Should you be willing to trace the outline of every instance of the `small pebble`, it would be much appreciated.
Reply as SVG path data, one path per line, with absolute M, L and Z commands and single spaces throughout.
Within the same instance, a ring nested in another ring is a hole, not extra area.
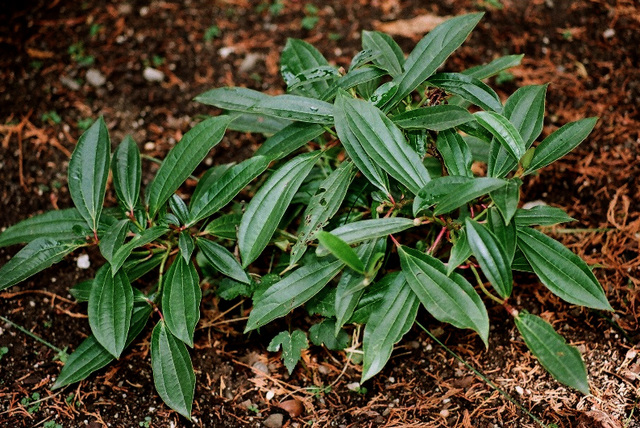
M 160 82 L 165 79 L 164 78 L 165 76 L 163 72 L 154 68 L 150 67 L 146 67 L 143 72 L 143 76 L 147 81 L 152 82 Z
M 246 72 L 250 71 L 255 68 L 255 67 L 257 63 L 262 57 L 262 55 L 258 53 L 248 53 L 240 65 L 238 69 L 239 72 Z
M 228 57 L 230 54 L 235 52 L 235 48 L 233 47 L 224 47 L 220 49 L 219 48 L 218 53 L 223 59 Z
M 92 69 L 87 70 L 85 77 L 88 83 L 94 87 L 98 87 L 103 86 L 106 82 L 106 78 L 99 70 L 91 68 Z
M 275 394 L 274 392 L 270 390 L 266 393 L 266 397 L 265 397 L 267 401 L 269 401 L 274 398 Z
M 605 39 L 609 39 L 615 36 L 615 30 L 611 28 L 609 28 L 603 32 L 603 36 Z
M 273 414 L 266 418 L 264 422 L 264 426 L 268 428 L 281 428 L 283 424 L 283 415 L 281 414 Z
M 450 414 L 448 410 L 446 409 L 444 409 L 439 412 L 440 414 L 443 418 L 447 418 L 449 415 Z
M 352 391 L 356 391 L 360 389 L 360 383 L 358 382 L 353 382 L 346 385 L 347 389 L 348 389 Z
M 520 386 L 516 386 L 515 388 L 516 392 L 520 395 L 523 395 L 524 393 L 524 389 Z
M 67 76 L 62 76 L 61 75 L 60 80 L 61 84 L 71 90 L 76 91 L 80 89 L 80 85 L 73 79 Z
M 77 267 L 81 269 L 88 269 L 90 266 L 90 262 L 89 257 L 87 254 L 83 254 L 78 257 L 77 262 Z
M 269 369 L 267 365 L 261 361 L 257 361 L 251 366 L 256 370 L 266 374 L 269 374 Z

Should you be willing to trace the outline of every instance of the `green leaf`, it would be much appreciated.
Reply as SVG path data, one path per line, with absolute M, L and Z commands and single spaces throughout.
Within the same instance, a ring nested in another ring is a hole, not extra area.
M 536 148 L 532 159 L 527 171 L 537 170 L 546 166 L 561 158 L 572 150 L 585 140 L 594 128 L 598 118 L 593 117 L 580 120 L 566 124 L 543 140 Z
M 524 54 L 518 55 L 509 55 L 500 57 L 487 64 L 476 66 L 463 71 L 462 73 L 481 80 L 491 77 L 500 73 L 500 72 L 516 66 L 520 65 Z
M 471 166 L 473 161 L 472 154 L 465 140 L 454 130 L 445 130 L 438 133 L 436 142 L 436 146 L 442 157 L 448 172 L 452 176 L 460 176 L 473 177 Z
M 377 86 L 377 83 L 382 76 L 386 75 L 386 72 L 376 67 L 363 67 L 351 71 L 337 80 L 322 96 L 321 100 L 329 101 L 335 98 L 340 89 L 346 91 L 353 88 L 360 88 L 364 85 L 368 85 L 373 84 Z
M 507 226 L 497 208 L 493 207 L 488 210 L 487 221 L 486 225 L 496 237 L 503 246 L 508 259 L 511 264 L 515 253 L 517 240 L 516 238 L 517 234 L 517 230 L 515 222 L 511 222 Z
M 94 335 L 89 335 L 80 345 L 68 358 L 57 379 L 52 388 L 54 390 L 80 381 L 86 378 L 92 373 L 104 367 L 115 359 L 97 340 Z M 151 313 L 152 309 L 150 305 L 146 303 L 134 304 L 130 329 L 125 347 L 128 347 L 144 328 Z
M 108 262 L 97 272 L 88 302 L 88 312 L 89 322 L 92 332 L 100 344 L 114 357 L 119 358 L 125 346 L 130 326 L 133 307 L 133 290 L 126 274 L 122 270 L 113 275 Z
M 125 219 L 113 224 L 101 237 L 99 245 L 100 251 L 104 258 L 109 262 L 112 260 L 116 249 L 122 246 L 129 230 L 130 222 L 129 220 Z
M 148 229 L 135 236 L 128 242 L 116 250 L 112 257 L 111 263 L 112 273 L 115 274 L 122 266 L 133 250 L 154 241 L 169 231 L 168 227 L 162 226 L 154 226 Z
M 83 133 L 79 139 L 69 162 L 68 179 L 69 192 L 76 207 L 91 229 L 97 232 L 98 222 L 102 209 L 109 172 L 110 156 L 110 141 L 108 131 L 104 120 L 101 116 L 89 129 Z
M 307 123 L 330 124 L 333 122 L 333 110 L 332 105 L 324 101 L 319 100 L 296 95 L 285 94 L 266 98 L 260 101 L 251 107 L 251 112 L 258 113 L 290 120 L 306 122 Z
M 163 253 L 155 253 L 150 258 L 148 254 L 143 255 L 145 256 L 135 258 L 131 257 L 123 264 L 122 268 L 131 282 L 135 281 L 158 266 L 159 266 L 163 258 Z
M 318 241 L 332 253 L 335 257 L 339 259 L 356 272 L 360 273 L 364 273 L 365 268 L 364 264 L 355 252 L 348 244 L 338 237 L 328 232 L 321 231 L 316 234 Z
M 302 330 L 296 330 L 291 333 L 284 331 L 275 336 L 270 343 L 267 349 L 270 352 L 277 352 L 282 345 L 282 359 L 290 375 L 301 357 L 301 351 L 309 347 L 306 335 Z
M 297 269 L 287 276 L 269 287 L 254 305 L 248 320 L 245 332 L 251 331 L 287 314 L 295 308 L 305 303 L 315 295 L 334 277 L 343 269 L 344 263 L 339 260 L 324 260 L 311 262 Z
M 177 194 L 173 194 L 169 199 L 169 207 L 171 208 L 171 212 L 174 214 L 181 224 L 185 225 L 189 216 L 189 211 L 186 204 L 181 197 Z
M 206 170 L 204 174 L 200 177 L 195 189 L 192 194 L 188 206 L 193 207 L 198 200 L 201 199 L 202 195 L 222 177 L 222 175 L 235 165 L 235 163 L 230 163 L 226 164 L 222 164 L 214 166 Z
M 439 260 L 420 252 L 401 245 L 398 249 L 403 273 L 411 288 L 428 311 L 438 320 L 449 323 L 458 328 L 468 328 L 477 332 L 486 346 L 489 330 L 489 323 L 487 311 L 482 301 L 475 290 L 463 277 L 456 273 L 447 276 L 444 264 Z
M 60 241 L 67 241 L 79 238 L 72 230 L 79 225 L 81 227 L 87 224 L 76 208 L 70 208 L 61 210 L 49 211 L 24 220 L 14 225 L 7 228 L 4 232 L 0 233 L 0 248 L 16 244 L 30 242 L 38 238 L 47 238 Z
M 463 108 L 455 105 L 437 105 L 429 107 L 412 109 L 393 116 L 392 121 L 397 125 L 404 129 L 427 129 L 437 131 L 441 131 L 456 127 L 460 125 L 474 120 L 473 115 Z
M 515 160 L 519 160 L 524 154 L 526 149 L 524 141 L 516 128 L 503 116 L 497 113 L 481 111 L 474 114 L 476 121 L 484 128 L 491 133 L 502 146 Z
M 185 261 L 185 262 L 189 262 L 195 246 L 193 238 L 188 230 L 184 230 L 180 232 L 178 244 L 181 254 Z
M 428 33 L 416 46 L 407 59 L 404 65 L 404 72 L 394 79 L 398 82 L 400 88 L 393 100 L 387 106 L 393 106 L 403 99 L 433 74 L 464 41 L 482 17 L 483 13 L 477 13 L 458 16 L 448 20 Z
M 280 159 L 288 155 L 324 133 L 324 127 L 318 124 L 299 122 L 295 122 L 270 137 L 259 147 L 254 156 L 264 156 L 272 160 Z
M 566 222 L 577 221 L 568 215 L 565 211 L 560 208 L 553 207 L 545 205 L 540 206 L 535 206 L 529 209 L 517 209 L 515 215 L 514 220 L 517 226 L 522 227 L 535 225 L 546 226 L 550 226 Z
M 347 121 L 346 106 L 346 97 L 342 96 L 337 98 L 334 107 L 335 128 L 339 138 L 341 141 L 345 150 L 356 166 L 372 185 L 389 195 L 389 183 L 386 173 L 372 160 L 363 147 L 359 139 L 351 128 Z
M 247 206 L 239 226 L 238 237 L 238 243 L 244 269 L 259 256 L 267 245 L 295 194 L 305 178 L 310 172 L 318 157 L 318 152 L 311 152 L 297 157 L 291 160 L 274 172 L 258 191 Z
M 220 142 L 230 121 L 228 116 L 219 116 L 204 120 L 186 133 L 178 144 L 169 152 L 148 188 L 148 203 L 150 216 L 154 217 L 160 208 L 189 176 L 214 146 Z
M 237 228 L 242 218 L 242 214 L 227 214 L 213 220 L 207 225 L 204 231 L 206 233 L 220 238 L 236 240 Z
M 429 174 L 416 152 L 412 150 L 405 139 L 401 130 L 378 109 L 369 102 L 355 99 L 339 94 L 336 108 L 345 112 L 336 118 L 336 122 L 343 120 L 357 139 L 371 160 L 415 194 L 430 180 Z
M 415 226 L 413 219 L 398 217 L 385 218 L 364 220 L 346 224 L 330 231 L 334 235 L 338 237 L 349 245 L 356 244 L 368 240 L 386 237 L 391 234 L 398 233 Z M 321 245 L 316 248 L 316 256 L 321 257 L 325 256 L 330 253 L 327 248 Z
M 378 87 L 368 99 L 376 108 L 381 109 L 391 100 L 397 91 L 398 88 L 396 83 L 392 81 L 383 84 Z
M 69 289 L 69 293 L 74 297 L 77 302 L 88 302 L 90 294 L 93 284 L 93 279 L 90 280 L 86 280 L 76 284 L 76 285 Z
M 289 262 L 289 266 L 293 266 L 298 262 L 305 252 L 308 246 L 314 239 L 316 233 L 325 226 L 328 221 L 337 211 L 340 207 L 345 197 L 350 184 L 356 174 L 352 162 L 344 161 L 321 183 L 317 191 L 309 202 L 302 217 L 304 219 L 301 223 L 297 235 L 297 240 L 292 248 Z
M 560 382 L 578 390 L 586 395 L 590 393 L 586 368 L 579 351 L 576 347 L 568 345 L 563 337 L 556 332 L 551 325 L 539 317 L 531 314 L 523 313 L 515 317 L 515 323 L 527 346 L 536 357 L 542 366 Z
M 612 309 L 601 286 L 587 265 L 582 259 L 558 242 L 544 234 L 531 228 L 519 228 L 518 233 L 518 245 L 526 257 L 534 271 L 544 285 L 553 293 L 567 302 L 592 308 L 611 311 Z
M 164 321 L 160 321 L 153 330 L 151 338 L 151 360 L 155 387 L 162 400 L 171 408 L 187 418 L 191 419 L 191 411 L 195 388 L 195 375 L 188 351 L 185 345 L 171 334 Z
M 131 136 L 127 136 L 116 149 L 113 155 L 112 162 L 113 185 L 118 199 L 128 212 L 133 212 L 139 198 L 141 178 L 141 161 L 139 149 L 136 143 Z
M 281 66 L 280 71 L 285 82 L 289 86 L 296 80 L 296 76 L 300 75 L 304 71 L 330 65 L 318 50 L 310 44 L 302 40 L 289 38 L 281 55 Z M 297 93 L 303 94 L 318 98 L 327 91 L 331 82 L 323 81 L 314 81 L 296 90 Z
M 545 107 L 545 100 L 547 85 L 533 85 L 520 88 L 505 102 L 504 115 L 511 122 L 522 137 L 526 148 L 529 148 L 542 131 Z M 503 177 L 517 165 L 517 161 L 511 157 L 501 144 L 497 142 L 491 145 L 491 153 L 488 166 L 489 176 Z
M 462 227 L 459 232 L 457 239 L 451 249 L 450 254 L 449 260 L 448 260 L 446 273 L 448 276 L 458 267 L 464 262 L 472 255 L 472 251 L 467 239 L 465 227 Z
M 66 243 L 57 241 L 49 238 L 37 238 L 28 244 L 23 248 L 10 260 L 0 268 L 0 291 L 18 283 L 62 260 L 65 256 L 79 247 L 79 244 Z
M 200 302 L 202 297 L 202 293 L 199 286 L 199 277 L 194 265 L 180 257 L 177 257 L 169 269 L 164 279 L 164 288 L 162 292 L 162 311 L 167 327 L 175 337 L 181 340 L 189 346 L 193 347 L 193 338 L 195 329 L 200 317 Z
M 199 238 L 196 242 L 203 255 L 204 255 L 214 268 L 223 274 L 242 283 L 250 284 L 251 280 L 233 254 L 229 252 L 226 248 L 210 240 Z
M 510 179 L 506 185 L 490 193 L 491 198 L 502 215 L 507 225 L 509 225 L 516 212 L 520 197 L 520 186 L 522 185 L 522 181 L 518 179 Z
M 368 49 L 364 48 L 363 50 L 358 52 L 351 60 L 349 67 L 347 71 L 351 71 L 373 62 L 373 60 L 381 55 L 381 52 L 374 49 Z M 339 72 L 337 76 L 340 76 Z
M 229 114 L 232 119 L 227 129 L 240 132 L 259 133 L 267 135 L 272 135 L 280 131 L 293 123 L 292 121 L 257 113 L 243 112 L 233 112 Z
M 315 68 L 305 70 L 291 79 L 288 83 L 288 91 L 294 91 L 299 88 L 315 82 L 331 80 L 341 76 L 337 69 L 332 66 L 320 66 Z
M 376 272 L 367 272 L 366 276 L 349 270 L 344 270 L 336 288 L 334 303 L 336 322 L 336 334 L 341 327 L 350 319 L 360 300 L 365 291 L 365 288 L 369 286 L 374 277 Z M 369 271 L 369 267 L 381 254 L 384 258 L 386 247 L 386 238 L 370 240 L 365 242 L 356 249 L 357 254 L 367 267 L 367 271 Z
M 503 109 L 500 99 L 494 90 L 480 80 L 471 76 L 459 73 L 438 73 L 428 79 L 428 84 L 439 88 L 447 92 L 458 95 L 464 99 L 486 110 L 501 112 Z
M 413 205 L 413 210 L 415 214 L 433 205 L 437 205 L 434 215 L 444 214 L 452 211 L 473 200 L 499 188 L 507 184 L 506 180 L 484 177 L 477 178 L 456 176 L 446 176 L 434 179 L 419 191 Z
M 187 225 L 190 226 L 205 218 L 210 216 L 225 206 L 248 184 L 259 175 L 266 170 L 270 162 L 269 158 L 262 156 L 254 156 L 230 168 L 222 174 L 222 176 L 211 185 L 191 207 Z
M 374 59 L 373 63 L 380 68 L 386 70 L 393 77 L 399 76 L 403 71 L 403 65 L 405 61 L 404 55 L 401 49 L 395 41 L 387 34 L 375 31 L 365 31 L 362 32 L 362 45 L 364 49 L 368 49 L 379 52 L 379 56 Z
M 350 344 L 350 336 L 342 329 L 338 328 L 336 333 L 336 322 L 332 319 L 324 319 L 321 323 L 312 325 L 308 332 L 312 343 L 317 346 L 321 346 L 323 345 L 330 350 L 337 351 L 345 349 Z
M 511 266 L 513 270 L 522 272 L 535 273 L 533 269 L 527 260 L 524 254 L 520 249 L 516 247 L 514 257 Z
M 207 105 L 210 105 L 224 110 L 244 112 L 249 112 L 251 107 L 258 102 L 270 96 L 258 91 L 246 88 L 238 87 L 224 87 L 214 89 L 201 94 L 194 98 L 194 101 Z
M 507 256 L 506 251 L 503 246 L 492 232 L 475 221 L 467 218 L 465 222 L 468 243 L 483 272 L 494 288 L 502 298 L 508 298 L 511 294 L 513 286 L 513 280 L 511 268 L 511 259 Z
M 361 383 L 369 379 L 380 372 L 391 356 L 394 346 L 410 329 L 415 321 L 420 301 L 409 285 L 403 272 L 386 275 L 382 280 L 391 283 L 383 298 L 369 318 L 364 331 L 363 348 L 364 356 Z

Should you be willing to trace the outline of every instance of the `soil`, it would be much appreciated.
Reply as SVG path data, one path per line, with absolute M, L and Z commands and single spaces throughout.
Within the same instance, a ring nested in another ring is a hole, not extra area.
M 88 119 L 104 115 L 114 143 L 131 133 L 145 155 L 162 158 L 200 114 L 217 113 L 190 100 L 207 89 L 228 85 L 243 86 L 275 94 L 285 90 L 278 72 L 279 53 L 290 36 L 312 42 L 334 64 L 345 66 L 360 49 L 359 32 L 392 23 L 415 37 L 394 36 L 407 53 L 426 31 L 413 21 L 400 21 L 420 16 L 443 16 L 483 10 L 487 14 L 460 50 L 445 65 L 454 71 L 490 61 L 499 55 L 525 53 L 524 63 L 494 83 L 503 99 L 520 85 L 549 83 L 544 136 L 566 122 L 589 116 L 601 117 L 594 132 L 578 149 L 524 183 L 523 201 L 539 200 L 566 209 L 578 222 L 549 232 L 594 265 L 615 312 L 610 315 L 569 306 L 546 291 L 529 275 L 516 275 L 515 305 L 550 320 L 581 352 L 587 364 L 593 395 L 584 396 L 555 382 L 527 351 L 505 311 L 490 310 L 492 329 L 488 351 L 476 336 L 440 324 L 423 311 L 417 317 L 447 348 L 416 327 L 401 342 L 386 368 L 357 393 L 347 387 L 359 379 L 359 367 L 347 363 L 346 354 L 314 347 L 303 353 L 303 363 L 289 377 L 277 354 L 265 351 L 272 332 L 242 336 L 243 322 L 228 322 L 246 314 L 246 305 L 233 308 L 208 295 L 204 300 L 193 360 L 197 382 L 192 424 L 166 407 L 155 393 L 150 367 L 148 330 L 123 358 L 80 383 L 52 393 L 50 389 L 62 366 L 54 351 L 5 321 L 0 321 L 0 347 L 8 350 L 0 359 L 0 425 L 17 427 L 138 426 L 168 427 L 185 426 L 228 427 L 263 426 L 270 415 L 283 414 L 285 427 L 320 426 L 345 427 L 537 427 L 532 415 L 548 425 L 562 427 L 640 427 L 640 373 L 638 309 L 640 301 L 640 113 L 640 8 L 634 0 L 534 0 L 340 1 L 267 1 L 229 0 L 75 2 L 32 0 L 2 6 L 0 21 L 0 229 L 40 212 L 71 206 L 66 183 L 67 159 Z M 89 333 L 85 307 L 72 300 L 67 289 L 92 275 L 96 266 L 79 270 L 76 255 L 0 295 L 0 315 L 59 348 L 74 350 Z M 263 140 L 231 131 L 205 162 L 209 165 L 247 158 Z M 508 400 L 448 352 L 453 351 L 511 396 Z M 147 66 L 164 72 L 163 82 L 148 82 L 142 73 Z M 301 312 L 273 328 L 310 322 Z M 0 249 L 0 265 L 19 250 L 16 246 Z M 318 18 L 312 29 L 303 28 L 304 17 Z M 148 162 L 143 165 L 150 175 L 157 166 Z M 90 260 L 98 262 L 99 254 L 90 252 Z

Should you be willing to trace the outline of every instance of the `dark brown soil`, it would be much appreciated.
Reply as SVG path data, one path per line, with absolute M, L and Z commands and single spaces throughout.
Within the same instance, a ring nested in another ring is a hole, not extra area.
M 471 427 L 524 427 L 537 425 L 522 407 L 547 424 L 563 427 L 639 427 L 640 375 L 638 308 L 640 283 L 640 111 L 640 8 L 635 0 L 432 1 L 375 0 L 308 2 L 284 0 L 278 15 L 268 8 L 275 2 L 232 0 L 74 2 L 33 0 L 6 4 L 0 14 L 0 229 L 45 210 L 71 206 L 65 179 L 68 159 L 85 119 L 105 116 L 114 144 L 131 133 L 145 154 L 161 158 L 201 114 L 216 113 L 190 99 L 209 88 L 234 85 L 280 94 L 285 89 L 278 72 L 279 54 L 288 37 L 302 38 L 316 45 L 330 61 L 344 66 L 360 48 L 359 31 L 422 15 L 452 15 L 486 9 L 485 18 L 462 48 L 446 64 L 451 71 L 490 61 L 499 55 L 525 53 L 523 65 L 511 71 L 514 80 L 495 85 L 503 98 L 522 85 L 549 82 L 545 135 L 568 121 L 595 115 L 601 117 L 595 131 L 581 147 L 524 184 L 524 201 L 542 200 L 565 209 L 578 220 L 570 230 L 556 229 L 554 235 L 591 263 L 601 266 L 596 271 L 616 312 L 612 316 L 572 307 L 551 296 L 528 275 L 518 275 L 515 305 L 549 319 L 584 354 L 594 395 L 585 397 L 558 384 L 545 373 L 525 347 L 506 313 L 498 307 L 489 311 L 493 328 L 488 352 L 475 335 L 441 325 L 423 311 L 418 317 L 441 341 L 513 397 L 513 403 L 502 396 L 416 327 L 404 338 L 387 367 L 358 394 L 346 386 L 359 380 L 359 367 L 347 364 L 346 355 L 315 347 L 303 354 L 303 363 L 289 377 L 277 354 L 265 351 L 270 338 L 289 323 L 310 323 L 301 312 L 260 335 L 242 336 L 243 322 L 226 322 L 246 314 L 238 307 L 219 319 L 227 308 L 211 295 L 204 298 L 202 324 L 192 356 L 197 378 L 193 426 L 262 426 L 266 416 L 281 412 L 285 426 L 384 427 L 452 426 Z M 122 359 L 75 385 L 53 393 L 49 390 L 62 366 L 51 349 L 0 320 L 0 346 L 9 349 L 0 359 L 0 426 L 46 426 L 51 420 L 63 426 L 191 426 L 163 404 L 154 391 L 149 362 L 149 330 Z M 100 255 L 91 252 L 92 267 L 86 271 L 76 267 L 76 255 L 0 295 L 0 314 L 59 348 L 75 349 L 89 332 L 85 306 L 74 303 L 67 289 L 93 274 Z M 244 134 L 229 133 L 207 160 L 210 165 L 248 157 L 262 140 Z M 318 21 L 312 30 L 302 28 L 306 4 L 316 4 Z M 300 399 L 305 410 L 294 418 L 278 406 L 282 401 Z M 148 82 L 142 75 L 147 65 L 165 73 L 163 82 Z M 407 53 L 425 32 L 415 27 L 415 38 L 395 37 Z M 88 69 L 98 69 L 107 81 L 97 88 L 86 81 Z M 18 246 L 0 249 L 0 265 L 19 250 Z M 21 404 L 35 392 L 40 394 L 41 403 Z M 205 35 L 214 24 L 220 33 L 207 41 Z M 143 167 L 151 174 L 156 166 L 146 162 Z M 254 369 L 267 364 L 269 375 Z

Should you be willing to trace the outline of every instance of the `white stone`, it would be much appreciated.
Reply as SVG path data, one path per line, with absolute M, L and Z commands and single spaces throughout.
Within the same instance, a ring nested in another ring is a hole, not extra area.
M 165 77 L 164 73 L 161 71 L 151 67 L 146 67 L 143 72 L 143 76 L 147 81 L 152 82 L 161 82 Z
M 77 267 L 81 269 L 88 269 L 90 266 L 90 262 L 89 257 L 87 254 L 83 254 L 78 257 L 77 262 Z
M 605 39 L 609 39 L 615 36 L 615 30 L 611 28 L 609 28 L 603 32 L 603 36 Z
M 85 77 L 88 83 L 94 87 L 98 87 L 103 86 L 106 82 L 106 78 L 99 70 L 91 68 L 92 69 L 87 70 Z

